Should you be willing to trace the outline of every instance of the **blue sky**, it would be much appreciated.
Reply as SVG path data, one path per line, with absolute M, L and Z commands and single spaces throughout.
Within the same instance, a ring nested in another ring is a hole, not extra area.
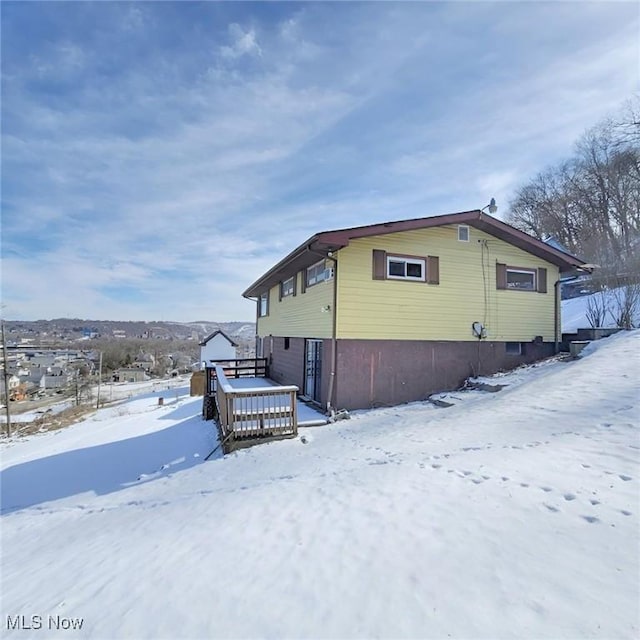
M 569 155 L 577 137 L 639 90 L 640 24 L 638 3 L 453 2 L 389 3 L 2 2 L 2 315 L 11 319 L 66 317 L 145 320 L 253 320 L 255 309 L 240 293 L 268 268 L 315 231 L 480 208 L 495 196 L 503 216 L 516 188 L 549 164 Z

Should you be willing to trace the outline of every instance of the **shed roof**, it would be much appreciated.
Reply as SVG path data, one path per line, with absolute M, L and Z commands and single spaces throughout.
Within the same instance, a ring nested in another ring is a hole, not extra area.
M 218 329 L 203 339 L 203 341 L 199 343 L 199 346 L 204 346 L 213 338 L 218 335 L 222 335 L 233 347 L 237 347 L 239 345 L 232 340 L 229 336 L 220 329 Z
M 248 298 L 258 296 L 272 286 L 316 262 L 324 256 L 328 257 L 331 253 L 347 246 L 354 239 L 454 224 L 466 224 L 503 240 L 559 267 L 561 272 L 576 269 L 585 264 L 583 260 L 544 242 L 480 210 L 467 211 L 442 215 L 381 223 L 321 232 L 315 234 L 291 252 L 244 291 L 243 296 Z

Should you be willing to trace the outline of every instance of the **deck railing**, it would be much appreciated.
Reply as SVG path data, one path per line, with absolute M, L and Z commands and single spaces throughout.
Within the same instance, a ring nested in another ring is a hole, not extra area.
M 239 440 L 256 438 L 296 436 L 297 432 L 297 386 L 270 386 L 236 389 L 228 382 L 223 365 L 215 365 L 216 387 L 215 393 L 218 412 L 218 419 L 223 440 Z
M 253 358 L 249 359 L 231 359 L 217 360 L 206 365 L 206 394 L 215 395 L 216 365 L 222 366 L 225 375 L 229 379 L 242 378 L 246 377 L 263 378 L 268 377 L 268 371 L 267 358 Z

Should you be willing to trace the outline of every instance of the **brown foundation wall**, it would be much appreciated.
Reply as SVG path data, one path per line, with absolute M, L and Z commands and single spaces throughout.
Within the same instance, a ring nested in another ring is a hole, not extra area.
M 265 338 L 265 345 L 271 345 L 270 340 L 273 339 L 273 349 L 271 353 L 264 353 L 269 359 L 269 378 L 281 384 L 292 384 L 298 386 L 300 394 L 304 394 L 305 356 L 305 338 L 289 338 L 289 348 L 285 350 L 285 337 L 274 336 Z M 323 408 L 326 406 L 331 363 L 331 340 L 323 339 L 323 356 L 321 374 L 321 404 Z
M 478 375 L 485 375 L 514 368 L 524 363 L 529 363 L 554 354 L 554 343 L 522 343 L 522 355 L 506 354 L 505 342 L 469 342 L 378 340 L 338 340 L 335 401 L 331 404 L 337 409 L 359 409 L 398 404 L 425 399 L 432 393 L 459 388 L 467 377 Z

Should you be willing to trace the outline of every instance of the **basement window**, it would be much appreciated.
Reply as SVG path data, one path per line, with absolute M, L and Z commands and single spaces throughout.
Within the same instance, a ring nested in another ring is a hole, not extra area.
M 522 344 L 519 342 L 505 342 L 505 350 L 506 354 L 511 355 L 522 355 Z
M 290 346 L 290 339 L 289 337 L 285 337 L 284 340 L 284 350 L 289 350 Z

